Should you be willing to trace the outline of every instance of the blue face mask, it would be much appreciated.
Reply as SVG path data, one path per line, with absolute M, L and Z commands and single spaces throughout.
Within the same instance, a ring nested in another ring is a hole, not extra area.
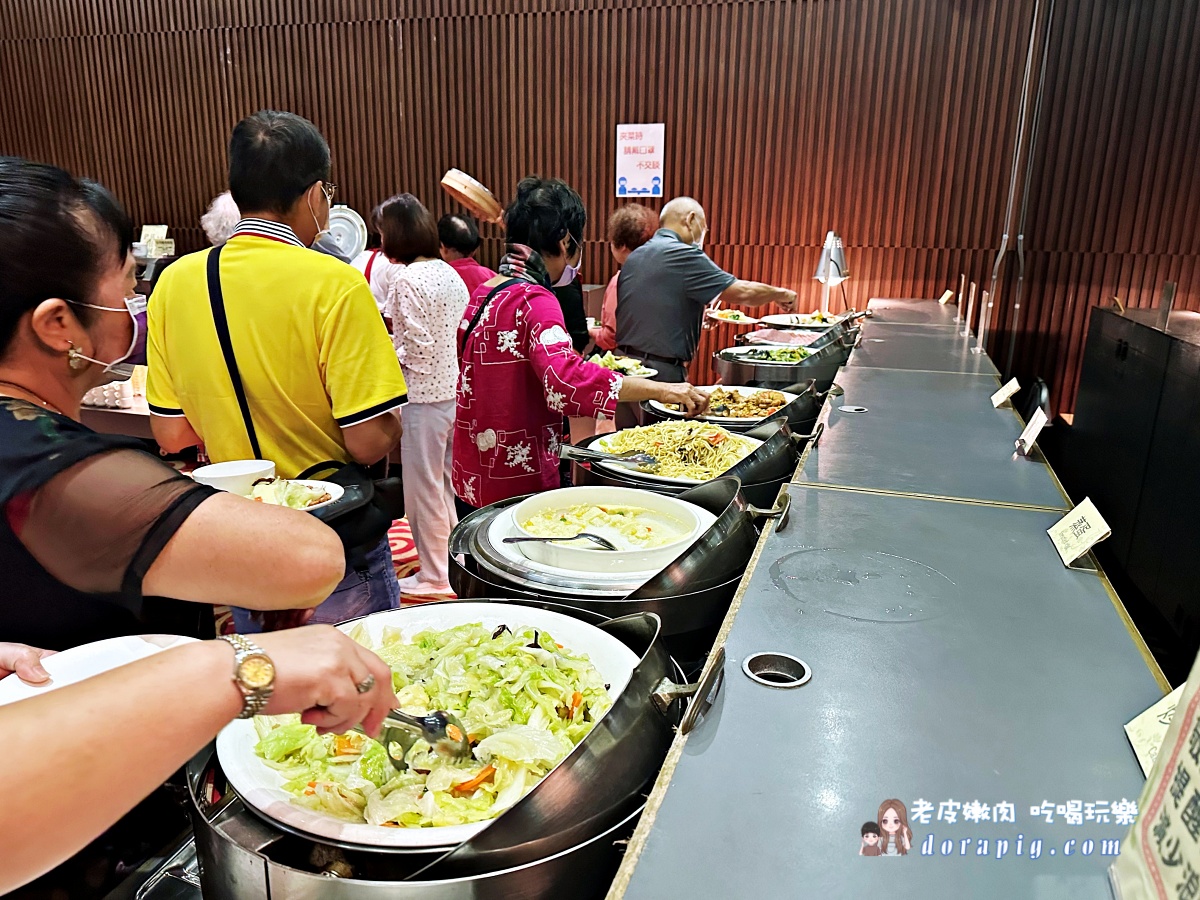
M 130 378 L 136 365 L 145 365 L 147 361 L 146 345 L 147 327 L 147 298 L 141 294 L 124 300 L 125 309 L 101 306 L 75 301 L 67 301 L 75 305 L 108 312 L 126 312 L 133 321 L 133 334 L 130 346 L 126 353 L 117 359 L 110 362 L 95 359 L 76 352 L 74 357 L 104 367 L 103 371 L 125 378 Z

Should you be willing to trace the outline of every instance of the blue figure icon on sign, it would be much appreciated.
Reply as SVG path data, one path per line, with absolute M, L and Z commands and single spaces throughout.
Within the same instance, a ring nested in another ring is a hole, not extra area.
M 661 178 L 655 176 L 652 180 L 651 195 L 654 196 L 662 196 Z
M 627 179 L 623 176 L 618 179 L 617 196 L 625 196 L 628 194 Z

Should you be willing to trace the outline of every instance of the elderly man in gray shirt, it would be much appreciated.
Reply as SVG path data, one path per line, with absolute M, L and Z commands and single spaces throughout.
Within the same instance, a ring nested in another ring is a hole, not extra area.
M 665 205 L 660 216 L 660 228 L 648 242 L 631 253 L 621 271 L 618 282 L 618 298 L 616 314 L 616 338 L 619 352 L 645 361 L 647 365 L 658 370 L 657 381 L 676 382 L 687 380 L 687 368 L 697 348 L 705 307 L 718 299 L 727 304 L 754 306 L 776 303 L 794 310 L 797 296 L 794 291 L 736 278 L 713 263 L 702 249 L 707 229 L 705 212 L 698 202 L 688 197 L 677 197 Z

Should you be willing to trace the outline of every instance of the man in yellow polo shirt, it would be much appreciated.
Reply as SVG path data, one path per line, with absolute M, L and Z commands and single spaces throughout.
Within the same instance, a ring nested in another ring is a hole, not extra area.
M 210 293 L 209 250 L 187 255 L 163 272 L 148 309 L 148 395 L 155 438 L 170 453 L 202 442 L 212 462 L 259 457 L 276 462 L 277 475 L 293 478 L 310 466 L 329 460 L 372 464 L 386 457 L 401 437 L 399 410 L 406 400 L 406 387 L 392 344 L 368 286 L 355 268 L 308 248 L 326 229 L 332 195 L 329 147 L 314 123 L 294 114 L 265 110 L 240 121 L 229 143 L 229 187 L 243 218 L 220 252 Z M 316 610 L 314 622 L 334 622 L 399 605 L 399 592 L 386 536 L 366 557 L 365 567 L 350 571 L 333 595 Z M 258 630 L 247 611 L 234 610 L 239 632 Z M 235 388 L 228 361 L 231 353 L 244 390 L 245 410 Z M 229 342 L 223 348 L 216 322 L 223 314 Z M 259 449 L 255 452 L 245 418 L 248 413 Z

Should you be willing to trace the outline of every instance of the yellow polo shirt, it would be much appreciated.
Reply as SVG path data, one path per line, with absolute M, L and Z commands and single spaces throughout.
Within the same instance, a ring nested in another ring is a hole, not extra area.
M 275 461 L 278 475 L 292 478 L 311 465 L 327 460 L 349 461 L 341 430 L 399 407 L 406 401 L 406 385 L 390 338 L 362 273 L 339 260 L 290 241 L 237 232 L 221 250 L 220 275 L 232 344 L 264 459 Z M 254 457 L 216 332 L 207 287 L 207 250 L 181 258 L 164 271 L 149 302 L 147 399 L 154 416 L 184 416 L 202 439 L 212 462 Z M 275 226 L 293 238 L 286 226 Z

